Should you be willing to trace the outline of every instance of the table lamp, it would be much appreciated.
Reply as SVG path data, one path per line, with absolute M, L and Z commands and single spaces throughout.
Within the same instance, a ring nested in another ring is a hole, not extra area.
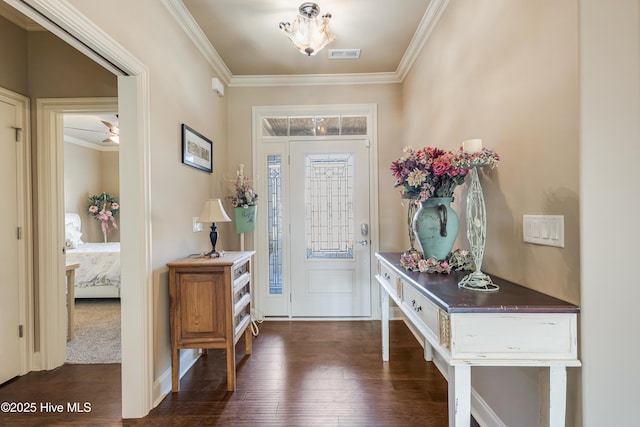
M 207 199 L 204 204 L 202 211 L 197 221 L 201 223 L 211 223 L 210 239 L 212 246 L 212 251 L 206 254 L 206 255 L 214 257 L 220 256 L 220 254 L 216 249 L 216 245 L 218 237 L 216 222 L 229 222 L 231 220 L 223 208 L 222 203 L 220 199 Z

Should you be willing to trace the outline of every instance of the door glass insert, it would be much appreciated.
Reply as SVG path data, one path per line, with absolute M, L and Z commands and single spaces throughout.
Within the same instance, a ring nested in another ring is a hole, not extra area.
M 337 153 L 333 154 L 305 154 L 305 229 L 306 255 L 307 259 L 316 258 L 328 258 L 353 259 L 354 223 L 353 219 L 354 179 L 354 159 L 352 153 Z
M 281 183 L 281 155 L 270 155 L 267 157 L 268 175 L 268 214 L 269 266 L 269 294 L 282 294 L 283 290 L 282 261 L 282 239 L 283 235 L 282 224 L 281 192 L 282 188 Z

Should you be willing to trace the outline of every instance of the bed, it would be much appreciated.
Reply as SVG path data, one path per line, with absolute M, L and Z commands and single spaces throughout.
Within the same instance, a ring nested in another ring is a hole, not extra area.
M 80 215 L 73 213 L 65 214 L 66 264 L 80 264 L 75 273 L 75 298 L 120 298 L 120 242 L 94 243 L 83 242 L 81 238 L 81 224 Z

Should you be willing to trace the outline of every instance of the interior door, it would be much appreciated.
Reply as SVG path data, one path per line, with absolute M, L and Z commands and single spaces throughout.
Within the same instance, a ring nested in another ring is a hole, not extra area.
M 19 262 L 18 257 L 19 251 L 17 230 L 19 222 L 18 215 L 18 191 L 16 131 L 17 106 L 0 101 L 0 190 L 3 196 L 3 205 L 0 223 L 0 259 L 2 259 L 2 280 L 0 280 L 0 384 L 20 374 L 20 349 L 19 326 L 20 321 L 19 300 Z
M 371 316 L 369 212 L 369 153 L 367 140 L 345 140 L 341 141 L 294 141 L 290 143 L 290 189 L 289 200 L 291 208 L 291 315 L 295 317 L 348 317 Z

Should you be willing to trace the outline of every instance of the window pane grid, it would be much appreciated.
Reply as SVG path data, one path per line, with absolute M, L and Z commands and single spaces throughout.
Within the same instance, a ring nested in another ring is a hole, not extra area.
M 341 135 L 360 136 L 367 135 L 367 116 L 345 116 L 337 115 L 335 116 L 292 116 L 266 117 L 262 119 L 262 136 L 339 136 Z
M 283 235 L 282 224 L 281 193 L 281 155 L 269 155 L 267 159 L 268 170 L 269 174 L 268 179 L 268 204 L 269 256 L 269 294 L 276 294 L 278 295 L 283 293 L 282 260 L 282 233 Z
M 317 258 L 353 259 L 353 241 L 354 233 L 352 200 L 354 195 L 353 156 L 348 154 L 306 154 L 305 159 L 305 225 L 306 259 Z

